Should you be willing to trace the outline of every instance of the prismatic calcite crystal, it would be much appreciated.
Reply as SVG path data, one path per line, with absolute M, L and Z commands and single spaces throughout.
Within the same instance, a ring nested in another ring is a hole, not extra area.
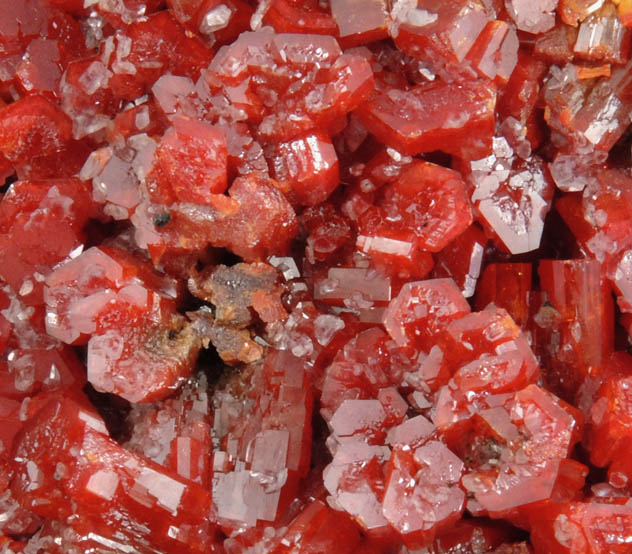
M 617 0 L 0 0 L 0 554 L 459 554 L 626 554 L 632 551 L 632 68 L 632 1 Z

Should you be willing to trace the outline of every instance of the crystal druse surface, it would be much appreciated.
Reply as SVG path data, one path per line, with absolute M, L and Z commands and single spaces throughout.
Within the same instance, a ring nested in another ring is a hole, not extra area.
M 626 554 L 632 551 L 632 224 L 632 1 L 615 0 L 0 0 L 0 554 Z

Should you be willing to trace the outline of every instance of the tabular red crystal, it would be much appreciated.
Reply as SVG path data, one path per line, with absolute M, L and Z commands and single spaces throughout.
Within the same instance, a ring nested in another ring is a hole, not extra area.
M 405 544 L 410 547 L 428 544 L 440 529 L 448 528 L 459 519 L 465 505 L 465 493 L 457 484 L 460 480 L 464 463 L 442 443 L 437 441 L 429 441 L 412 453 L 402 450 L 394 450 L 387 465 L 383 508 L 384 516 L 401 536 Z
M 221 92 L 230 101 L 236 104 L 256 126 L 258 138 L 267 141 L 285 141 L 315 128 L 330 129 L 342 117 L 365 100 L 373 89 L 373 78 L 368 62 L 360 56 L 343 53 L 333 37 L 258 32 L 242 34 L 238 40 L 229 47 L 221 49 L 211 63 L 206 79 L 212 91 Z M 311 77 L 311 71 L 317 71 L 319 75 L 317 82 Z
M 491 440 L 487 450 L 483 448 L 479 453 L 481 459 L 474 464 L 480 466 L 467 473 L 462 482 L 465 488 L 474 495 L 477 504 L 476 509 L 501 516 L 534 502 L 548 499 L 551 495 L 560 471 L 560 466 L 579 437 L 581 421 L 577 422 L 577 415 L 571 407 L 564 404 L 553 395 L 533 384 L 521 391 L 496 404 L 491 396 L 488 400 L 488 408 L 480 412 L 482 427 L 488 429 L 487 433 Z M 500 464 L 488 463 L 492 459 L 499 459 Z M 512 495 L 505 494 L 506 490 L 512 490 Z
M 42 95 L 34 94 L 25 97 L 5 107 L 0 110 L 0 151 L 11 163 L 22 165 L 27 163 L 32 158 L 61 151 L 71 137 L 72 127 L 69 118 L 53 103 Z
M 534 110 L 539 97 L 541 82 L 546 72 L 546 64 L 532 57 L 521 49 L 518 54 L 518 60 L 515 68 L 511 75 L 503 92 L 498 99 L 497 108 L 502 123 L 511 117 L 521 125 L 526 127 L 526 137 L 534 149 L 541 139 L 541 132 L 539 122 L 534 120 Z M 536 42 L 535 50 L 537 54 L 538 43 Z
M 351 221 L 337 210 L 334 205 L 327 203 L 306 209 L 301 213 L 300 224 L 304 227 L 308 234 L 306 241 L 305 254 L 307 260 L 311 263 L 331 261 L 343 256 L 345 251 L 349 249 L 349 243 L 353 243 L 353 233 Z
M 571 401 L 580 384 L 589 376 L 600 374 L 605 363 L 613 349 L 612 306 L 611 293 L 602 273 L 602 266 L 597 261 L 587 260 L 563 261 L 543 260 L 538 267 L 542 291 L 546 293 L 539 307 L 533 306 L 534 320 L 532 331 L 535 335 L 538 352 L 549 371 L 546 376 L 549 386 Z
M 444 389 L 443 394 L 448 398 L 461 399 L 470 392 L 473 400 L 478 393 L 506 392 L 508 390 L 515 390 L 533 381 L 537 375 L 537 363 L 524 337 L 517 326 L 504 310 L 491 306 L 481 312 L 467 314 L 448 323 L 443 331 L 438 333 L 435 344 L 421 365 L 418 374 L 418 379 L 433 391 L 449 383 L 451 392 Z M 453 407 L 455 411 L 443 414 L 440 409 L 448 407 L 443 398 L 437 398 L 437 421 L 444 416 L 454 422 L 469 415 L 458 406 L 459 399 Z
M 220 45 L 229 43 L 236 39 L 240 33 L 250 29 L 250 20 L 254 10 L 250 5 L 240 0 L 230 0 L 223 2 L 216 0 L 170 0 L 168 4 L 178 21 L 194 32 L 197 32 L 207 37 L 210 43 L 214 45 Z
M 609 265 L 620 253 L 627 249 L 630 243 L 629 226 L 629 215 L 632 211 L 632 180 L 625 174 L 616 170 L 597 167 L 586 176 L 588 184 L 584 194 L 568 194 L 559 199 L 555 206 L 579 243 L 584 248 L 595 258 Z
M 227 185 L 226 167 L 227 161 L 227 154 L 224 134 L 218 129 L 204 122 L 177 117 L 172 120 L 172 125 L 163 136 L 155 151 L 153 167 L 147 177 L 147 186 L 152 200 L 158 203 L 185 202 L 206 205 L 211 195 L 225 192 Z
M 228 528 L 248 527 L 256 525 L 258 521 L 274 522 L 281 515 L 296 494 L 299 477 L 305 476 L 308 470 L 310 454 L 312 398 L 308 378 L 301 360 L 285 353 L 272 351 L 267 357 L 264 364 L 253 364 L 241 378 L 252 379 L 253 386 L 245 387 L 237 380 L 224 391 L 218 390 L 215 396 L 214 437 L 220 445 L 213 453 L 213 484 L 214 510 L 219 521 Z M 235 413 L 242 414 L 237 419 Z
M 167 396 L 174 389 L 190 374 L 200 347 L 199 340 L 186 319 L 175 312 L 175 290 L 161 289 L 173 285 L 122 250 L 93 248 L 61 266 L 50 275 L 46 283 L 47 329 L 50 334 L 68 343 L 88 343 L 88 379 L 98 390 L 118 394 L 131 401 L 150 401 Z
M 331 193 L 339 184 L 338 158 L 331 140 L 321 132 L 298 136 L 287 142 L 279 143 L 271 157 L 272 173 L 273 177 L 279 181 L 288 183 L 299 203 L 305 205 L 314 205 L 325 201 Z
M 11 186 L 0 202 L 0 275 L 26 305 L 37 305 L 43 303 L 43 282 L 51 267 L 82 246 L 85 239 L 83 229 L 89 218 L 96 214 L 86 185 L 74 178 L 42 181 L 18 181 Z M 45 245 L 41 240 L 43 236 L 52 237 Z
M 544 219 L 551 206 L 554 189 L 551 177 L 545 164 L 538 156 L 529 156 L 523 160 L 514 151 L 504 137 L 496 137 L 493 142 L 493 153 L 488 157 L 470 162 L 466 169 L 468 180 L 474 188 L 471 199 L 480 215 L 478 220 L 497 242 L 514 255 L 534 250 L 539 247 L 544 227 Z
M 369 445 L 361 439 L 346 441 L 337 448 L 332 461 L 323 472 L 323 478 L 325 486 L 335 499 L 334 508 L 344 510 L 356 520 L 364 529 L 377 536 L 389 533 L 387 521 L 384 517 L 380 500 L 384 490 L 384 473 L 383 466 L 391 455 L 389 447 Z
M 112 39 L 117 43 L 111 55 L 105 57 L 105 62 L 111 72 L 108 84 L 116 97 L 132 100 L 143 94 L 165 72 L 197 78 L 202 68 L 208 65 L 211 60 L 212 51 L 197 37 L 189 36 L 169 11 L 162 11 L 148 16 L 145 20 L 132 23 L 124 32 L 119 31 Z
M 472 225 L 435 255 L 436 265 L 433 273 L 434 277 L 451 277 L 460 288 L 463 295 L 468 298 L 474 295 L 481 269 L 484 255 L 484 251 L 487 240 L 483 233 L 477 225 Z
M 374 207 L 367 209 L 360 217 L 358 224 L 360 237 L 365 237 L 364 242 L 374 237 L 398 240 L 413 239 L 416 246 L 423 250 L 434 252 L 439 251 L 464 231 L 471 221 L 471 213 L 465 185 L 459 174 L 451 170 L 426 162 L 417 162 L 408 167 L 395 182 L 382 188 Z
M 5 536 L 31 536 L 41 527 L 43 519 L 20 506 L 12 495 L 10 489 L 3 490 L 0 486 L 0 508 L 4 516 L 2 524 L 0 524 L 0 537 Z M 0 547 L 3 545 L 1 537 L 0 539 Z M 16 549 L 17 552 L 21 551 Z
M 532 33 L 537 33 L 546 31 L 555 25 L 555 15 L 554 11 L 558 2 L 554 0 L 538 0 L 535 2 L 530 2 L 526 0 L 506 0 L 505 3 L 509 14 L 516 24 L 518 29 Z
M 387 236 L 373 234 L 369 236 L 361 234 L 357 237 L 356 246 L 359 251 L 369 256 L 376 267 L 381 271 L 397 279 L 425 278 L 430 272 L 435 264 L 431 254 L 422 250 L 416 243 L 416 238 L 409 232 L 396 239 L 389 237 L 387 232 Z
M 359 108 L 356 113 L 362 124 L 384 144 L 392 147 L 404 154 L 411 155 L 439 150 L 467 159 L 476 159 L 491 154 L 494 129 L 495 90 L 484 82 L 447 83 L 441 81 L 413 87 L 409 90 L 393 89 L 379 93 Z
M 450 70 L 468 72 L 457 64 L 463 61 L 491 17 L 483 1 L 471 0 L 464 2 L 452 0 L 445 2 L 438 0 L 426 2 L 398 3 L 392 14 L 394 21 L 390 31 L 397 47 L 408 54 L 428 61 L 436 72 L 447 66 Z
M 29 45 L 25 53 L 26 59 L 22 61 L 15 71 L 23 88 L 28 91 L 34 90 L 53 91 L 57 89 L 61 75 L 61 71 L 58 64 L 60 57 L 59 47 L 56 41 L 45 39 L 34 39 Z
M 322 35 L 336 35 L 338 30 L 335 21 L 327 10 L 323 9 L 319 3 L 313 0 L 299 2 L 295 0 L 272 0 L 264 15 L 262 22 L 273 27 L 277 33 L 312 33 Z
M 99 417 L 86 411 L 69 400 L 49 402 L 23 429 L 14 447 L 14 477 L 12 491 L 23 505 L 42 515 L 58 521 L 67 521 L 79 534 L 93 532 L 107 537 L 122 538 L 126 543 L 142 552 L 157 548 L 164 552 L 179 552 L 185 544 L 191 552 L 205 552 L 212 541 L 212 528 L 207 519 L 210 512 L 210 494 L 200 486 L 168 472 L 154 463 L 126 451 L 107 436 L 105 426 Z
M 552 552 L 585 554 L 610 551 L 614 554 L 624 554 L 628 549 L 628 545 L 620 542 L 618 538 L 628 536 L 632 527 L 632 512 L 629 506 L 625 505 L 593 503 L 569 502 L 560 504 L 554 504 L 538 513 L 533 523 L 532 540 L 536 549 L 545 552 Z
M 416 346 L 429 351 L 434 343 L 435 336 L 442 331 L 445 325 L 454 319 L 459 318 L 470 312 L 470 307 L 452 280 L 446 279 L 437 279 L 412 283 L 408 283 L 403 286 L 398 296 L 392 300 L 384 317 L 384 324 L 388 332 L 399 346 Z
M 361 321 L 365 321 L 364 317 L 369 318 L 374 314 L 377 319 L 366 320 L 376 324 L 382 319 L 378 314 L 383 313 L 386 304 L 391 298 L 391 279 L 371 269 L 342 267 L 329 269 L 327 275 L 314 281 L 314 299 L 323 302 L 336 306 L 344 306 L 355 311 Z
M 308 552 L 312 550 L 326 552 L 334 554 L 347 554 L 351 552 L 355 552 L 354 548 L 361 540 L 359 530 L 352 520 L 340 512 L 332 510 L 321 500 L 315 499 L 302 508 L 300 512 L 286 525 L 278 525 L 272 534 L 272 527 L 267 527 L 265 532 L 259 531 L 256 542 L 248 536 L 248 532 L 239 534 L 228 539 L 225 544 L 227 554 L 245 554 L 253 548 L 261 548 L 272 554 L 286 554 L 290 552 Z
M 511 76 L 518 59 L 518 37 L 514 28 L 503 21 L 497 20 L 488 22 L 467 55 L 467 59 L 470 61 L 481 77 L 493 80 L 500 85 L 506 84 Z
M 344 46 L 355 46 L 372 42 L 383 39 L 387 37 L 388 11 L 386 3 L 382 0 L 372 0 L 360 3 L 356 0 L 332 0 L 330 4 L 332 16 L 336 23 L 341 41 Z
M 593 384 L 599 387 L 592 398 L 593 402 L 588 415 L 588 427 L 585 439 L 586 445 L 591 451 L 591 462 L 600 467 L 609 467 L 608 475 L 610 483 L 621 489 L 625 490 L 632 475 L 630 464 L 629 439 L 631 419 L 630 400 L 630 381 L 629 377 L 630 359 L 628 355 L 623 353 L 617 353 L 608 362 L 604 376 Z
M 129 324 L 151 310 L 155 302 L 159 308 L 161 301 L 166 307 L 174 304 L 174 299 L 167 296 L 152 298 L 152 294 L 160 283 L 159 275 L 152 275 L 146 263 L 138 262 L 127 252 L 113 248 L 108 249 L 94 247 L 62 265 L 53 272 L 47 282 L 46 298 L 50 314 L 47 318 L 48 332 L 53 336 L 69 344 L 77 342 L 85 343 L 90 334 L 103 332 L 121 325 Z M 153 277 L 153 281 L 145 282 L 144 276 Z M 165 280 L 164 285 L 169 286 L 169 281 Z
M 386 333 L 376 327 L 363 332 L 347 343 L 334 359 L 332 364 L 328 367 L 322 387 L 321 404 L 321 411 L 326 420 L 330 419 L 345 399 L 357 399 L 376 398 L 379 390 L 387 387 L 396 382 L 390 374 L 396 369 L 391 367 L 390 350 Z
M 508 263 L 506 264 L 491 264 L 486 267 L 480 279 L 475 297 L 475 303 L 476 309 L 481 310 L 485 308 L 491 303 L 506 310 L 513 319 L 521 328 L 526 329 L 529 316 L 529 293 L 532 287 L 532 265 L 528 263 Z

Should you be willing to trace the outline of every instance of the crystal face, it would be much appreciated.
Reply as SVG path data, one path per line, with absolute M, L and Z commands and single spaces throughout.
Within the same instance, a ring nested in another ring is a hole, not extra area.
M 414 554 L 427 553 L 566 554 L 629 553 L 632 528 L 632 115 L 631 0 L 0 0 L 0 554 Z

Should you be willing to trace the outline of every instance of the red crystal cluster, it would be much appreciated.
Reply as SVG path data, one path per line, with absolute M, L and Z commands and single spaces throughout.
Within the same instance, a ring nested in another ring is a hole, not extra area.
M 632 113 L 631 0 L 0 0 L 0 554 L 455 554 L 624 554 L 632 552 Z

